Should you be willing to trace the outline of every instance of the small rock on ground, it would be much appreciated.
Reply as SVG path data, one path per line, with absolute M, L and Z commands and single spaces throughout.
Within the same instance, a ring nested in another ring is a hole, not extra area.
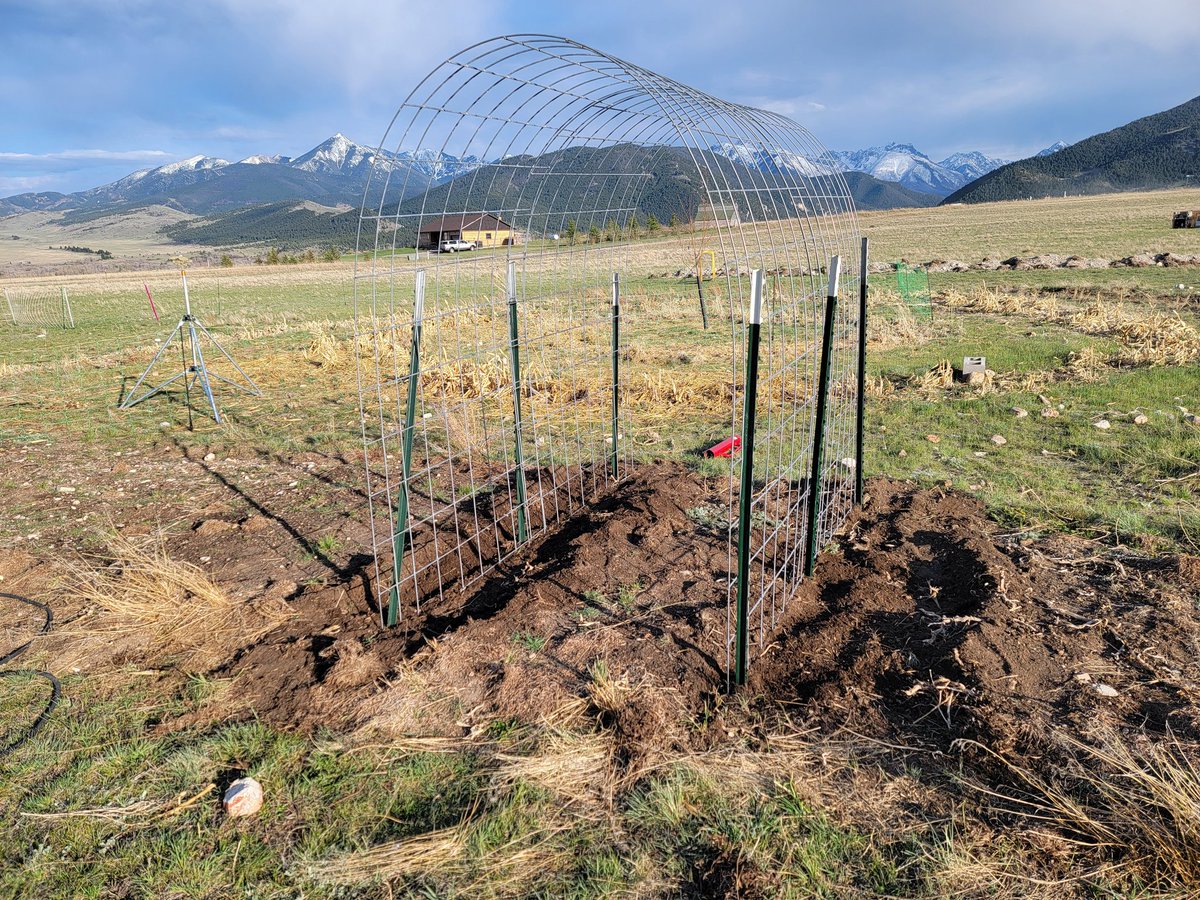
M 223 806 L 227 814 L 231 817 L 243 817 L 253 815 L 261 808 L 263 801 L 263 793 L 261 784 L 251 777 L 244 777 L 233 782 L 226 791 L 223 800 Z

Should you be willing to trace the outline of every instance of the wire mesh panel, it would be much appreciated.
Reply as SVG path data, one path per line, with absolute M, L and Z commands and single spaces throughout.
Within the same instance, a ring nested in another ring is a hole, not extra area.
M 929 284 L 928 270 L 922 266 L 912 266 L 902 261 L 896 264 L 897 289 L 903 306 L 917 318 L 927 320 L 932 317 L 932 301 Z
M 52 292 L 15 288 L 4 288 L 3 293 L 7 311 L 12 324 L 18 326 L 74 328 L 75 323 L 69 295 L 65 287 Z
M 832 345 L 830 413 L 820 486 L 810 485 L 815 393 L 827 264 L 834 254 L 843 259 L 842 294 L 851 299 L 858 292 L 858 234 L 852 199 L 842 175 L 821 163 L 827 153 L 805 129 L 780 115 L 729 103 L 566 39 L 534 35 L 492 39 L 463 51 L 431 72 L 402 104 L 380 146 L 362 210 L 355 287 L 360 396 L 376 566 L 376 598 L 386 623 L 473 583 L 541 533 L 559 526 L 646 460 L 697 454 L 700 441 L 737 435 L 742 428 L 750 273 L 761 269 L 766 282 L 753 480 L 751 616 L 761 640 L 800 583 L 809 504 L 819 502 L 818 535 L 825 542 L 845 519 L 852 500 L 856 356 L 854 303 L 842 304 Z M 722 477 L 732 590 L 739 484 L 736 458 Z

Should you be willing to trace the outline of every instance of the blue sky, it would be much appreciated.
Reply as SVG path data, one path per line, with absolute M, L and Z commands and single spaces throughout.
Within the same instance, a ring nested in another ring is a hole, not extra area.
M 376 145 L 396 108 L 414 84 L 441 60 L 475 41 L 500 34 L 538 32 L 567 36 L 730 100 L 766 107 L 792 116 L 832 149 L 853 149 L 893 141 L 912 143 L 936 159 L 958 150 L 978 149 L 994 156 L 1019 159 L 1058 139 L 1071 142 L 1200 95 L 1200 8 L 1196 0 L 1016 0 L 889 0 L 710 2 L 706 0 L 559 0 L 415 2 L 408 0 L 192 0 L 182 4 L 133 0 L 0 0 L 0 197 L 28 190 L 74 191 L 111 181 L 131 171 L 199 154 L 235 160 L 257 153 L 300 154 L 338 130 L 364 144 Z

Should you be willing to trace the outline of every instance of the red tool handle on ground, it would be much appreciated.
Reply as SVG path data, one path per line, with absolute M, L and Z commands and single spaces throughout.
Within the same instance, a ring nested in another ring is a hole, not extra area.
M 705 450 L 705 456 L 727 458 L 740 449 L 741 445 L 741 440 L 740 436 L 734 435 Z
M 144 288 L 150 304 L 150 306 L 156 322 L 160 321 L 152 296 L 147 284 L 144 281 Z

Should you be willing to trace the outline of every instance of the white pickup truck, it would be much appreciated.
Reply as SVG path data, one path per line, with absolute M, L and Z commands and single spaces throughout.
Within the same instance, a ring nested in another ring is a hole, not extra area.
M 439 248 L 441 252 L 446 252 L 469 251 L 475 249 L 474 242 L 459 240 L 445 240 L 440 243 Z

